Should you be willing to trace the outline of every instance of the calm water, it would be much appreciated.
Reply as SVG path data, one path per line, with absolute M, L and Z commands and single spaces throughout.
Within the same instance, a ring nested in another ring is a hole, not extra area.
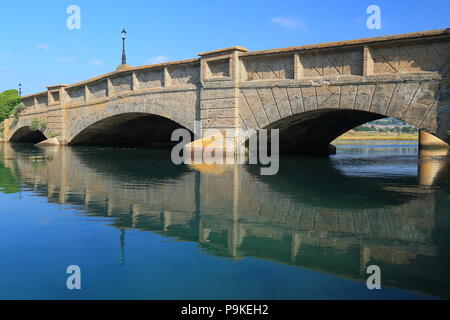
M 416 143 L 385 142 L 381 144 L 364 143 L 338 146 L 338 154 L 328 159 L 306 158 L 282 158 L 280 172 L 275 176 L 260 176 L 256 166 L 174 166 L 164 152 L 99 148 L 40 149 L 32 146 L 0 144 L 0 299 L 6 299 L 281 299 L 385 299 L 450 298 L 450 230 L 448 157 L 437 154 L 425 154 L 419 157 Z M 365 267 L 372 264 L 380 265 L 382 273 L 382 290 L 367 290 Z M 82 270 L 82 291 L 69 291 L 66 287 L 66 267 L 77 264 Z

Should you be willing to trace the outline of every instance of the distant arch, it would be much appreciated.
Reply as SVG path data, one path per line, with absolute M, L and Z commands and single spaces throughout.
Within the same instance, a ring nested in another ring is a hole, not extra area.
M 10 142 L 23 143 L 38 143 L 47 139 L 47 137 L 41 131 L 37 130 L 33 130 L 28 126 L 23 126 L 15 131 L 9 140 Z
M 76 109 L 69 111 L 69 121 L 67 131 L 67 140 L 69 144 L 73 144 L 73 141 L 84 131 L 88 128 L 104 120 L 113 119 L 123 119 L 132 114 L 149 115 L 158 116 L 169 120 L 193 132 L 194 130 L 194 126 L 195 114 L 191 114 L 182 111 L 182 108 L 178 109 L 171 104 L 162 104 L 154 102 L 138 102 L 112 101 L 107 107 L 102 110 L 94 112 L 84 117 L 80 117 L 79 113 Z M 73 121 L 70 121 L 70 117 L 74 117 Z
M 292 115 L 274 122 L 265 128 L 270 129 L 279 129 L 280 147 L 281 154 L 328 154 L 332 151 L 329 146 L 331 142 L 346 132 L 356 127 L 368 122 L 384 118 L 385 116 L 364 111 L 354 110 L 322 109 Z
M 162 147 L 171 146 L 176 143 L 171 141 L 171 135 L 173 131 L 179 128 L 183 128 L 192 133 L 189 129 L 170 119 L 162 116 L 140 112 L 134 112 L 130 113 L 124 113 L 104 118 L 86 127 L 82 130 L 69 141 L 69 145 L 114 146 L 147 147 Z

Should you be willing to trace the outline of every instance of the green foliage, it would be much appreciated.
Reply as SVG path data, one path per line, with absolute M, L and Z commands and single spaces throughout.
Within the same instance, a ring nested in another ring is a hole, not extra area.
M 50 131 L 48 136 L 49 138 L 53 138 L 57 136 L 57 134 L 51 131 Z
M 33 118 L 30 124 L 30 126 L 29 126 L 31 131 L 37 131 L 39 127 L 39 122 L 37 118 Z
M 9 168 L 5 167 L 3 163 L 0 162 L 0 192 L 6 193 L 8 194 L 12 193 L 16 193 L 20 191 L 20 180 Z
M 20 113 L 26 109 L 24 108 L 26 108 L 24 104 L 20 102 L 20 103 L 17 104 L 14 108 L 12 112 L 12 115 L 15 117 L 13 118 L 18 118 Z
M 400 126 L 388 128 L 384 128 L 380 126 L 376 127 L 374 126 L 370 126 L 365 125 L 354 128 L 353 130 L 359 132 L 383 132 L 404 133 L 417 133 L 418 129 L 414 127 L 408 126 Z
M 16 106 L 21 102 L 21 98 L 18 94 L 17 90 L 8 90 L 1 93 L 0 94 L 0 122 L 3 122 L 13 111 Z
M 41 131 L 45 131 L 47 125 L 46 122 L 39 122 L 39 130 Z
M 19 114 L 26 108 L 24 104 L 21 102 L 19 102 L 14 108 L 12 112 L 10 113 L 13 115 L 13 119 L 11 123 L 10 128 L 12 128 L 16 126 L 18 122 Z

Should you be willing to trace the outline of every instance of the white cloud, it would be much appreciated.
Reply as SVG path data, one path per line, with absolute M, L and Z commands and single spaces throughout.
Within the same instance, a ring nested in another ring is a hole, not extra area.
M 168 57 L 164 56 L 157 56 L 155 57 L 149 58 L 148 61 L 149 64 L 157 64 L 167 62 L 169 61 Z
M 296 29 L 299 29 L 303 31 L 306 31 L 307 27 L 305 22 L 301 19 L 299 18 L 293 19 L 295 18 L 279 17 L 275 17 L 271 19 L 271 22 L 284 27 Z
M 104 64 L 105 63 L 101 60 L 97 60 L 93 59 L 95 60 L 90 60 L 89 63 L 90 65 L 95 66 L 103 66 Z
M 69 57 L 61 57 L 57 59 L 58 62 L 63 63 L 73 64 L 76 61 L 75 58 Z
M 39 45 L 38 43 L 37 48 L 44 51 L 49 52 L 51 49 L 50 45 L 43 43 L 40 44 Z

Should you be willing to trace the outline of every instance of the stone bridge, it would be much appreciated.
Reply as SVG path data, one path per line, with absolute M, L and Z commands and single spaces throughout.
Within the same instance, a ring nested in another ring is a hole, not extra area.
M 168 142 L 173 129 L 183 127 L 201 135 L 200 129 L 245 129 L 280 128 L 280 151 L 294 151 L 300 153 L 321 152 L 338 136 L 359 125 L 385 117 L 393 117 L 404 121 L 449 143 L 450 85 L 450 29 L 438 30 L 374 38 L 252 52 L 242 47 L 234 47 L 198 54 L 201 58 L 139 67 L 120 66 L 114 72 L 72 85 L 56 85 L 48 87 L 47 91 L 22 97 L 27 110 L 22 112 L 16 124 L 11 118 L 6 121 L 3 140 L 36 142 L 55 136 L 62 145 L 98 145 L 119 144 L 149 146 Z M 33 120 L 46 124 L 41 131 L 32 131 L 29 126 Z

